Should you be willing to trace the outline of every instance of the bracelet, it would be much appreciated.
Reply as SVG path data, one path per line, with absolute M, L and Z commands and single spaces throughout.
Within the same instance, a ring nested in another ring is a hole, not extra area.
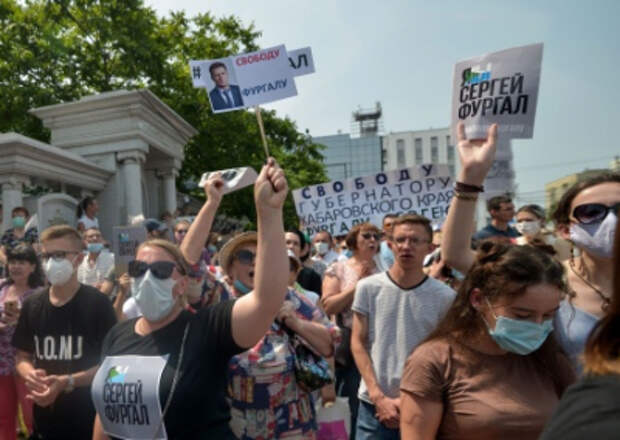
M 455 191 L 454 195 L 457 199 L 465 201 L 477 201 L 478 197 L 477 193 L 471 193 Z
M 454 185 L 454 189 L 458 192 L 465 193 L 476 193 L 483 192 L 485 187 L 481 186 L 473 185 L 457 181 Z

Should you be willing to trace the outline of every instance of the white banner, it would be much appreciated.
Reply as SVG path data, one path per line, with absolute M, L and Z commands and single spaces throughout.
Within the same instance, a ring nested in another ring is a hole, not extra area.
M 298 216 L 306 232 L 311 235 L 321 230 L 327 230 L 333 235 L 344 235 L 355 225 L 366 221 L 381 227 L 383 218 L 387 214 L 396 214 L 415 213 L 425 216 L 435 223 L 445 218 L 453 192 L 453 180 L 450 176 L 448 165 L 424 164 L 413 167 L 393 170 L 368 176 L 336 181 L 310 186 L 292 191 Z
M 290 66 L 292 70 L 292 75 L 296 77 L 308 74 L 314 73 L 315 69 L 312 55 L 312 51 L 310 47 L 303 48 L 288 52 L 288 57 Z
M 468 138 L 486 138 L 487 128 L 494 123 L 498 124 L 500 138 L 532 138 L 535 118 L 542 60 L 543 43 L 513 48 L 487 54 L 457 63 L 454 69 L 452 107 L 452 127 L 454 139 L 457 123 L 461 121 L 465 123 L 465 131 Z
M 251 107 L 297 95 L 297 91 L 285 46 L 282 45 L 254 52 L 224 58 L 211 60 L 190 60 L 190 71 L 194 87 L 207 87 L 211 106 L 214 113 L 219 113 Z

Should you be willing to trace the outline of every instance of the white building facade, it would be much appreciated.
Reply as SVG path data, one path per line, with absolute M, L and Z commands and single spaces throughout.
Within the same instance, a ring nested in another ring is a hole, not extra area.
M 383 136 L 383 158 L 384 170 L 389 170 L 413 166 L 425 163 L 448 164 L 453 177 L 456 176 L 458 163 L 456 148 L 453 142 L 449 128 L 440 128 L 424 130 L 395 132 L 387 134 Z
M 177 207 L 177 194 L 175 182 L 184 156 L 184 145 L 198 132 L 169 107 L 148 90 L 127 91 L 122 90 L 86 97 L 78 101 L 32 109 L 31 113 L 40 119 L 51 132 L 51 145 L 14 133 L 0 134 L 0 181 L 2 192 L 3 230 L 10 226 L 11 210 L 17 206 L 26 206 L 32 214 L 37 213 L 40 220 L 45 219 L 39 230 L 55 223 L 65 222 L 71 224 L 70 214 L 72 205 L 84 196 L 95 196 L 100 206 L 98 217 L 102 231 L 106 237 L 111 237 L 113 226 L 126 224 L 134 216 L 157 217 L 164 211 L 173 212 Z M 28 195 L 28 190 L 34 187 L 45 189 L 46 197 Z

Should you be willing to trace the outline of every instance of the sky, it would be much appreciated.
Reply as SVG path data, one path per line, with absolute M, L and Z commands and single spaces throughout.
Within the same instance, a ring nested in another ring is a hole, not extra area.
M 538 105 L 533 139 L 512 141 L 517 185 L 517 204 L 532 203 L 544 204 L 544 186 L 547 182 L 584 169 L 607 168 L 615 155 L 620 156 L 620 89 L 617 85 L 620 69 L 620 0 L 595 0 L 588 2 L 571 0 L 523 1 L 478 0 L 474 2 L 399 0 L 372 1 L 366 0 L 262 0 L 212 0 L 205 2 L 190 0 L 144 0 L 161 15 L 168 15 L 170 11 L 185 10 L 188 15 L 209 12 L 218 17 L 234 15 L 247 25 L 252 24 L 263 33 L 258 42 L 261 48 L 284 44 L 290 50 L 311 45 L 317 73 L 296 78 L 298 96 L 264 106 L 296 121 L 298 129 L 316 136 L 350 131 L 351 112 L 359 108 L 372 108 L 378 100 L 382 103 L 385 132 L 447 127 L 450 123 L 453 66 L 457 61 L 511 47 L 544 42 L 544 51 Z

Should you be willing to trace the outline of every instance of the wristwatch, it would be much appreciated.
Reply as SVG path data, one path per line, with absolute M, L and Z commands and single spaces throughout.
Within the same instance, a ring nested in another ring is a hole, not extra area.
M 67 378 L 68 376 L 67 384 L 64 390 L 65 393 L 69 393 L 73 391 L 75 387 L 75 383 L 74 378 L 72 375 L 73 374 L 68 374 Z

